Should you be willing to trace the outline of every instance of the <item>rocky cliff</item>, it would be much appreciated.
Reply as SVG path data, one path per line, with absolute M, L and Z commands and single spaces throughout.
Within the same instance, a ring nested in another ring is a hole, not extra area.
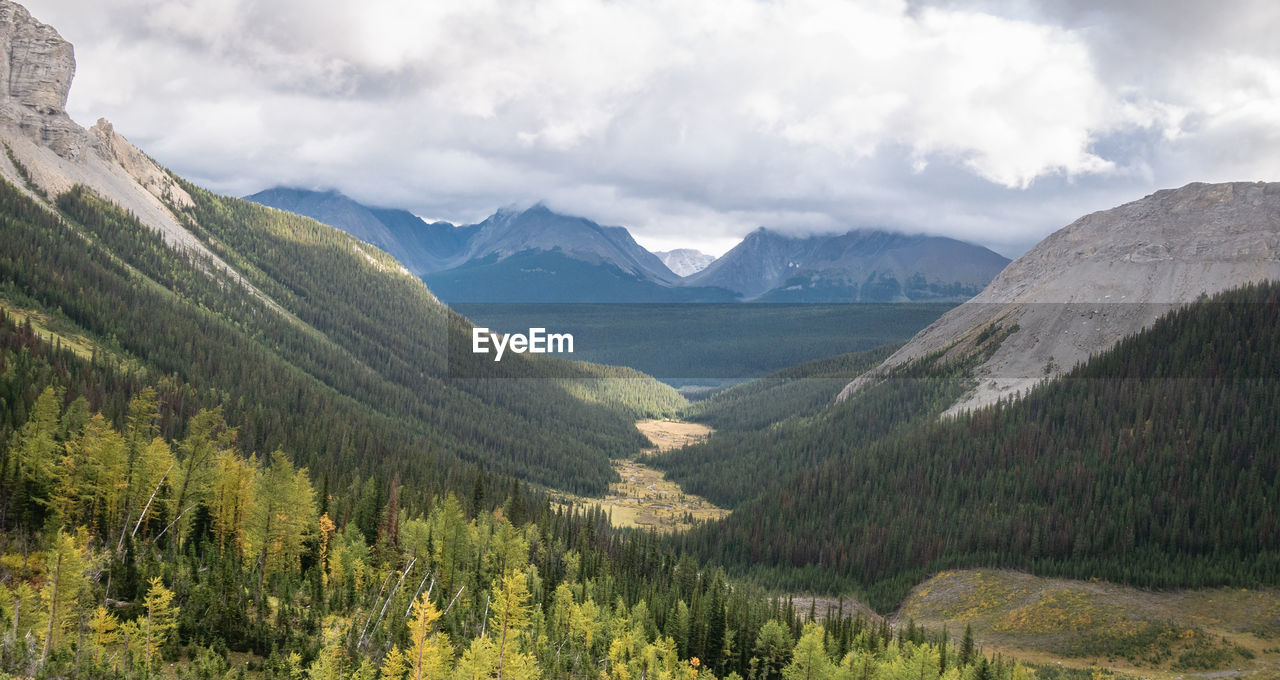
M 73 158 L 80 153 L 82 140 L 75 125 L 66 115 L 65 106 L 75 68 L 74 49 L 53 28 L 33 19 L 25 7 L 6 1 L 0 4 L 0 53 L 7 57 L 0 61 L 0 119 L 64 157 Z
M 942 316 L 876 369 L 850 383 L 839 395 L 841 400 L 900 365 L 941 351 L 943 361 L 970 354 L 989 327 L 1013 330 L 994 353 L 974 371 L 975 388 L 951 408 L 953 413 L 989 404 L 1070 370 L 1074 365 L 1132 335 L 1172 309 L 1206 295 L 1260 280 L 1280 280 L 1280 183 L 1191 184 L 1178 189 L 1160 191 L 1137 201 L 1086 216 L 1053 234 L 1005 268 L 979 295 Z
M 715 260 L 714 256 L 692 249 L 685 248 L 653 253 L 672 271 L 680 277 L 686 277 L 703 270 Z
M 0 139 L 8 152 L 0 156 L 0 175 L 35 198 L 46 202 L 79 183 L 137 215 L 144 223 L 162 233 L 171 246 L 199 251 L 240 281 L 240 277 L 217 259 L 180 222 L 170 209 L 191 205 L 190 197 L 167 172 L 117 132 L 104 118 L 88 131 L 69 118 L 65 106 L 75 72 L 74 48 L 53 28 L 36 20 L 24 7 L 9 0 L 0 0 Z

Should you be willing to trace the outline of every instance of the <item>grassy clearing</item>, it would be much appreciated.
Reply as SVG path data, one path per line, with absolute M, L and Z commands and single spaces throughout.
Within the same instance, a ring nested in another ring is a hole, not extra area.
M 971 624 L 978 642 L 1033 664 L 1080 669 L 1098 667 L 1140 677 L 1227 677 L 1238 672 L 1274 678 L 1280 670 L 1280 590 L 1209 589 L 1173 592 L 1152 592 L 1100 582 L 1041 578 L 1014 572 L 990 570 L 944 571 L 917 587 L 894 618 L 904 623 L 909 619 L 933 628 L 945 626 L 956 632 Z
M 63 330 L 59 331 L 52 330 L 58 324 L 49 316 L 40 312 L 15 306 L 6 300 L 0 298 L 0 308 L 18 324 L 29 323 L 36 334 L 51 345 L 59 344 L 64 348 L 69 349 L 79 357 L 87 360 L 93 357 L 95 345 L 91 340 L 81 334 Z
M 636 423 L 636 427 L 654 444 L 653 448 L 645 449 L 647 453 L 664 452 L 680 448 L 703 441 L 715 431 L 709 426 L 698 423 L 693 423 L 670 420 L 643 420 Z
M 594 505 L 602 507 L 610 516 L 612 524 L 617 527 L 643 527 L 669 531 L 685 531 L 699 521 L 720 519 L 728 514 L 728 510 L 717 507 L 702 497 L 684 492 L 679 485 L 666 479 L 664 473 L 651 468 L 636 460 L 616 460 L 613 465 L 622 480 L 610 486 L 608 495 L 602 500 L 561 494 L 562 502 L 584 506 Z M 667 420 L 645 420 L 637 423 L 637 427 L 655 444 L 647 453 L 664 452 L 700 441 L 710 435 L 713 430 L 705 425 Z

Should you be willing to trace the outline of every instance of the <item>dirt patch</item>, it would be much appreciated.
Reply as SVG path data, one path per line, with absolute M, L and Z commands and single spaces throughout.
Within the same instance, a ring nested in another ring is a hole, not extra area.
M 853 596 L 847 596 L 842 598 L 826 596 L 817 596 L 806 594 L 790 595 L 793 610 L 803 618 L 807 619 L 812 612 L 814 620 L 821 623 L 838 614 L 851 617 L 860 616 L 864 619 L 878 625 L 884 619 L 871 608 Z

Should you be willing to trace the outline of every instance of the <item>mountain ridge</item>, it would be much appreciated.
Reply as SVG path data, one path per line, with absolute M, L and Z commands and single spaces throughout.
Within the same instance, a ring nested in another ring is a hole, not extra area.
M 972 372 L 978 385 L 950 408 L 950 413 L 977 408 L 1029 389 L 1042 379 L 1054 377 L 1148 325 L 1173 308 L 1236 286 L 1280 278 L 1280 183 L 1239 182 L 1214 184 L 1196 183 L 1161 191 L 1111 209 L 1091 213 L 1058 230 L 1009 265 L 983 291 L 924 330 L 880 366 L 846 386 L 837 398 L 842 400 L 900 366 L 944 349 L 949 360 L 969 351 L 974 340 L 990 325 L 1016 328 L 995 353 Z
M 843 302 L 960 301 L 979 291 L 1009 260 L 985 248 L 950 238 L 859 229 L 839 234 L 795 238 L 760 226 L 720 259 L 688 248 L 654 254 L 639 245 L 626 227 L 601 225 L 587 218 L 557 213 L 540 202 L 526 209 L 503 208 L 477 224 L 457 226 L 442 222 L 429 224 L 404 210 L 367 207 L 337 192 L 276 187 L 245 197 L 250 200 L 308 216 L 337 227 L 394 255 L 415 275 L 424 278 L 443 299 L 459 302 L 557 301 L 564 302 L 717 302 L 733 300 L 772 302 Z
M 762 226 L 746 236 L 743 241 L 701 271 L 683 280 L 684 285 L 712 285 L 736 291 L 746 300 L 777 301 L 890 301 L 963 299 L 976 292 L 1009 263 L 1007 259 L 983 247 L 944 237 L 902 234 L 875 229 L 856 229 L 840 234 L 793 237 Z

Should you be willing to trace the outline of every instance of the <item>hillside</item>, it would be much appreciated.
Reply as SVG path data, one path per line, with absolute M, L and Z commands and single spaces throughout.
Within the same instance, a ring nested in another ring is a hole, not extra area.
M 985 248 L 952 239 L 918 235 L 906 235 L 874 230 L 854 230 L 844 234 L 796 237 L 761 228 L 744 237 L 743 241 L 699 272 L 684 279 L 684 285 L 722 287 L 740 294 L 744 299 L 771 302 L 889 302 L 935 300 L 964 300 L 978 292 L 1008 263 L 1007 259 Z
M 616 477 L 608 458 L 638 451 L 646 442 L 631 426 L 637 416 L 670 412 L 684 402 L 674 391 L 632 371 L 518 357 L 486 370 L 501 381 L 450 379 L 449 339 L 466 337 L 470 327 L 385 253 L 315 221 L 207 192 L 165 172 L 103 121 L 87 132 L 70 120 L 63 107 L 74 69 L 70 45 L 19 7 L 8 3 L 10 63 L 37 60 L 37 67 L 13 72 L 54 74 L 28 83 L 14 78 L 1 108 L 0 136 L 9 151 L 0 164 L 6 236 L 0 244 L 0 295 L 9 305 L 61 318 L 80 335 L 142 368 L 150 384 L 184 394 L 169 401 L 177 430 L 197 408 L 221 406 L 233 427 L 240 427 L 243 451 L 268 451 L 281 446 L 299 452 L 302 462 L 344 484 L 376 474 L 399 474 L 418 483 L 422 493 L 475 476 L 473 464 L 500 475 L 514 474 L 541 485 L 600 495 Z
M 735 510 L 724 523 L 689 534 L 685 546 L 776 583 L 831 588 L 856 582 L 876 608 L 891 608 L 927 571 L 954 566 L 997 565 L 1073 577 L 1098 577 L 1145 587 L 1276 584 L 1280 581 L 1279 542 L 1280 454 L 1270 443 L 1280 438 L 1280 364 L 1280 284 L 1267 284 L 1221 295 L 1172 313 L 1058 380 L 1043 384 L 1021 399 L 943 421 L 935 416 L 966 389 L 965 364 L 953 364 L 946 375 L 927 362 L 915 363 L 803 424 L 789 424 L 695 447 L 655 461 L 688 490 Z M 991 327 L 973 363 L 984 361 L 1013 330 Z
M 462 251 L 470 234 L 469 230 L 457 228 L 445 222 L 428 223 L 406 211 L 365 206 L 336 191 L 315 191 L 282 187 L 277 187 L 246 196 L 246 200 L 308 217 L 337 228 L 390 254 L 411 273 L 417 276 L 444 268 Z
M 970 371 L 976 385 L 953 405 L 951 412 L 982 406 L 1026 390 L 1046 376 L 1057 376 L 1145 327 L 1173 309 L 1207 295 L 1257 281 L 1280 280 L 1280 183 L 1234 183 L 1216 184 L 1193 183 L 1179 189 L 1163 190 L 1125 205 L 1087 215 L 1051 235 L 1007 267 L 980 294 L 949 313 L 907 343 L 876 370 L 850 384 L 841 396 L 846 396 L 895 368 L 948 348 L 943 358 L 947 362 L 969 353 L 972 340 L 992 324 L 1017 328 L 997 351 Z
M 1031 662 L 1087 669 L 1095 665 L 1143 677 L 1163 677 L 1228 669 L 1237 673 L 1260 673 L 1262 678 L 1280 671 L 1280 648 L 1274 643 L 1280 633 L 1280 592 L 1272 588 L 1253 589 L 1223 588 L 1153 592 L 1104 582 L 1041 578 L 1022 573 L 996 570 L 943 571 L 914 588 L 893 619 L 899 623 L 911 622 L 932 629 L 948 628 L 955 636 L 971 625 L 975 642 L 982 648 Z

